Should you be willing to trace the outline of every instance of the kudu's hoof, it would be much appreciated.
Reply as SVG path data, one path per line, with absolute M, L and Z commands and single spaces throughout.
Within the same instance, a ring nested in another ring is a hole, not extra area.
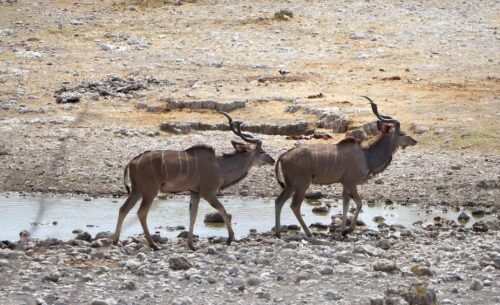
M 198 250 L 192 245 L 194 244 L 191 244 L 187 243 L 189 244 L 187 245 L 190 250 L 194 251 Z
M 150 244 L 152 245 L 148 245 L 155 251 L 159 251 L 160 250 L 160 246 L 159 248 L 156 244 Z
M 230 245 L 233 240 L 234 240 L 234 236 L 230 236 L 226 241 L 226 245 Z

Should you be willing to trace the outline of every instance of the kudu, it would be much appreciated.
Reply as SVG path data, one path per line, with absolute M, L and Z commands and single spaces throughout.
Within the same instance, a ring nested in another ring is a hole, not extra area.
M 151 205 L 158 192 L 171 193 L 190 191 L 190 220 L 187 246 L 193 250 L 193 229 L 197 214 L 200 197 L 204 199 L 222 215 L 228 231 L 227 245 L 234 239 L 234 233 L 225 209 L 216 196 L 219 191 L 242 180 L 254 165 L 273 165 L 276 161 L 262 149 L 262 142 L 251 135 L 241 131 L 242 123 L 238 121 L 234 121 L 226 112 L 220 112 L 228 118 L 230 129 L 248 144 L 235 141 L 231 141 L 235 151 L 221 157 L 216 156 L 213 148 L 205 145 L 195 145 L 183 151 L 162 150 L 154 151 L 146 151 L 133 158 L 126 166 L 124 172 L 124 183 L 128 193 L 128 197 L 120 209 L 114 239 L 114 245 L 118 243 L 121 229 L 124 218 L 141 197 L 142 201 L 137 213 L 149 246 L 155 250 L 160 249 L 152 239 L 147 226 L 146 218 Z M 130 188 L 127 184 L 127 177 L 130 181 Z
M 300 214 L 300 208 L 306 192 L 311 184 L 325 184 L 341 183 L 343 187 L 342 197 L 343 201 L 342 234 L 351 233 L 355 228 L 358 216 L 362 206 L 362 202 L 357 189 L 357 185 L 361 184 L 386 169 L 398 147 L 403 148 L 417 144 L 416 140 L 401 131 L 399 122 L 391 116 L 379 115 L 377 105 L 368 97 L 362 96 L 370 101 L 372 111 L 378 119 L 377 124 L 379 134 L 373 139 L 362 142 L 347 137 L 336 144 L 313 144 L 297 146 L 279 156 L 275 166 L 276 179 L 283 189 L 275 201 L 275 235 L 280 238 L 280 216 L 282 208 L 287 199 L 293 194 L 291 209 L 307 235 L 311 237 L 311 233 Z M 347 210 L 351 198 L 356 202 L 356 209 L 348 231 L 346 229 Z M 278 172 L 281 164 L 284 181 L 280 180 Z

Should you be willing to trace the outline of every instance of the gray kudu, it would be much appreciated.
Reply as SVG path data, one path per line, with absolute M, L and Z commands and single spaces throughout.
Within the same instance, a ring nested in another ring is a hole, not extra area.
M 234 233 L 225 209 L 216 196 L 219 191 L 242 180 L 254 165 L 273 165 L 276 161 L 262 149 L 262 142 L 251 135 L 240 131 L 243 123 L 239 121 L 234 121 L 226 112 L 219 112 L 228 118 L 230 130 L 250 145 L 231 140 L 235 151 L 220 157 L 216 156 L 213 148 L 205 145 L 195 145 L 183 151 L 162 150 L 154 151 L 146 151 L 133 158 L 126 166 L 124 172 L 124 183 L 128 193 L 128 197 L 120 209 L 113 244 L 118 244 L 121 228 L 125 217 L 141 197 L 142 201 L 137 213 L 149 246 L 155 250 L 159 249 L 151 237 L 146 220 L 148 212 L 154 199 L 160 190 L 165 193 L 173 193 L 185 191 L 190 191 L 190 221 L 187 245 L 190 249 L 195 250 L 193 243 L 193 229 L 197 214 L 200 197 L 204 199 L 222 215 L 228 231 L 227 245 L 234 239 Z M 127 184 L 127 177 L 130 181 L 130 188 Z
M 342 200 L 343 198 L 342 235 L 352 232 L 355 228 L 358 216 L 362 206 L 362 201 L 356 186 L 363 183 L 384 170 L 390 163 L 397 148 L 411 146 L 417 143 L 413 138 L 405 134 L 400 128 L 400 123 L 393 117 L 378 114 L 377 105 L 368 97 L 362 96 L 370 101 L 372 111 L 378 119 L 377 124 L 379 133 L 375 138 L 368 141 L 360 142 L 352 138 L 346 138 L 335 144 L 313 144 L 297 146 L 282 154 L 278 159 L 275 166 L 276 179 L 283 189 L 275 201 L 275 235 L 280 238 L 280 216 L 283 205 L 293 194 L 291 209 L 307 235 L 312 236 L 301 215 L 300 208 L 306 192 L 311 183 L 327 185 L 340 182 L 343 186 Z M 349 202 L 351 198 L 356 202 L 356 209 L 348 231 L 346 229 L 346 221 Z M 284 181 L 280 180 L 278 172 L 281 164 Z

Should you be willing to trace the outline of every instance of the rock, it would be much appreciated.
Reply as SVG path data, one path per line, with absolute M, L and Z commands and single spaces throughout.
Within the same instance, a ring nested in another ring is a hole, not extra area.
M 474 278 L 469 288 L 470 290 L 474 291 L 478 291 L 483 289 L 483 284 L 480 280 L 476 278 L 475 280 Z
M 56 273 L 50 273 L 50 274 L 43 276 L 42 279 L 44 281 L 52 282 L 56 283 L 59 282 L 60 276 L 60 274 Z
M 179 257 L 173 257 L 169 258 L 169 268 L 173 270 L 186 270 L 192 267 L 192 265 L 186 258 L 178 256 Z
M 160 122 L 160 130 L 171 133 L 176 134 L 188 134 L 191 130 L 191 125 L 188 123 L 167 122 L 166 122 L 162 122 L 161 124 Z
M 149 46 L 147 41 L 144 37 L 140 36 L 133 35 L 128 38 L 126 42 L 130 45 L 135 47 L 135 48 L 140 50 L 143 49 L 147 49 Z
M 320 191 L 314 191 L 310 192 L 307 192 L 305 196 L 305 199 L 313 200 L 317 200 L 322 198 L 323 196 L 322 192 Z
M 458 217 L 459 218 L 457 218 L 459 222 L 467 222 L 470 218 L 471 217 L 464 212 L 461 212 Z
M 412 235 L 412 234 L 411 230 L 406 229 L 402 229 L 400 232 L 400 236 L 403 237 L 411 237 Z
M 181 297 L 173 300 L 172 305 L 190 305 L 194 303 L 190 297 Z
M 5 29 L 1 29 L 0 32 L 0 36 L 11 36 L 15 34 L 15 30 L 7 28 Z
M 366 39 L 366 37 L 363 33 L 359 33 L 353 32 L 349 34 L 349 38 L 353 40 L 359 40 Z
M 483 217 L 485 215 L 485 211 L 480 209 L 476 209 L 471 212 L 472 216 L 477 217 Z
M 207 223 L 224 223 L 224 220 L 222 216 L 219 212 L 210 212 L 206 214 L 205 215 L 204 222 Z M 231 214 L 227 214 L 227 215 L 230 221 L 232 219 L 232 215 Z
M 313 207 L 312 211 L 313 213 L 317 213 L 321 214 L 328 213 L 329 209 L 327 206 L 320 206 L 318 207 Z
M 386 260 L 379 260 L 373 264 L 373 267 L 374 271 L 391 272 L 396 271 L 400 270 L 399 269 L 394 262 Z
M 375 246 L 375 247 L 380 248 L 384 250 L 387 250 L 391 248 L 391 246 L 389 242 L 385 240 L 382 240 L 378 241 L 376 245 Z
M 218 281 L 213 277 L 208 277 L 207 280 L 208 283 L 210 284 L 214 284 Z
M 114 237 L 114 233 L 109 231 L 103 231 L 105 232 L 100 232 L 95 235 L 95 239 L 113 239 Z
M 63 92 L 56 96 L 56 102 L 59 103 L 72 103 L 79 102 L 82 96 L 80 93 L 76 92 Z
M 132 281 L 130 281 L 126 282 L 126 283 L 122 285 L 120 289 L 125 290 L 135 290 L 137 289 L 137 285 L 136 282 Z
M 416 265 L 415 265 L 410 268 L 411 272 L 419 276 L 433 276 L 433 272 L 428 268 L 424 266 Z
M 427 126 L 421 125 L 417 122 L 413 122 L 410 126 L 409 130 L 414 132 L 416 134 L 421 134 L 425 133 L 429 131 L 429 128 Z
M 16 107 L 18 103 L 16 100 L 8 100 L 6 101 L 0 101 L 0 109 L 4 110 L 8 110 L 12 109 Z
M 381 216 L 377 216 L 373 217 L 373 222 L 378 223 L 383 223 L 385 220 L 385 218 Z
M 237 275 L 239 271 L 239 269 L 235 266 L 234 266 L 232 267 L 228 270 L 228 273 L 231 275 Z
M 442 128 L 437 128 L 434 130 L 434 134 L 437 135 L 441 135 L 445 134 L 445 130 Z
M 497 181 L 493 180 L 479 180 L 481 181 L 477 182 L 476 187 L 483 189 L 496 189 L 500 187 L 500 185 Z
M 343 295 L 342 297 L 338 292 L 332 290 L 328 290 L 324 292 L 323 295 L 325 299 L 331 301 L 335 301 L 343 299 Z
M 384 297 L 377 296 L 379 297 L 374 297 L 370 298 L 370 305 L 385 305 Z
M 223 67 L 224 63 L 223 61 L 213 61 L 215 62 L 211 62 L 207 65 L 211 67 L 219 68 Z
M 350 130 L 346 132 L 346 137 L 351 137 L 358 140 L 362 141 L 367 139 L 368 138 L 367 135 L 364 130 L 360 129 L 353 129 L 355 130 Z
M 14 53 L 18 56 L 26 58 L 35 59 L 39 59 L 42 57 L 42 53 L 34 51 L 24 50 L 18 50 Z
M 256 277 L 250 277 L 247 281 L 247 285 L 252 286 L 256 286 L 260 285 L 261 281 L 260 278 Z
M 36 298 L 35 302 L 36 304 L 37 305 L 47 305 L 47 302 L 42 298 Z
M 313 228 L 319 230 L 326 230 L 330 227 L 326 224 L 321 223 L 319 222 L 315 222 L 317 223 L 312 223 L 309 227 L 309 228 Z
M 295 283 L 299 284 L 297 283 L 299 283 L 303 281 L 305 281 L 311 279 L 311 275 L 307 273 L 300 273 L 296 276 Z
M 385 304 L 388 305 L 409 305 L 402 297 L 398 296 L 389 296 L 384 299 Z
M 79 240 L 83 240 L 89 242 L 92 240 L 92 236 L 87 232 L 83 232 L 79 234 L 78 234 L 76 238 L 74 239 Z
M 323 275 L 329 275 L 333 274 L 333 269 L 329 267 L 323 267 L 325 268 L 321 268 L 319 271 L 320 274 Z
M 31 237 L 31 233 L 30 232 L 26 230 L 22 230 L 19 234 L 20 239 L 29 239 Z
M 425 286 L 421 284 L 416 284 L 404 289 L 399 289 L 398 293 L 400 297 L 403 297 L 404 304 L 427 305 L 433 305 L 438 304 L 435 290 Z M 386 304 L 401 304 L 399 303 L 388 303 L 386 299 Z
M 373 121 L 371 122 L 365 123 L 362 127 L 363 130 L 367 136 L 369 136 L 374 135 L 379 133 L 379 131 L 377 125 L 377 121 Z
M 472 227 L 475 232 L 487 232 L 489 229 L 487 225 L 486 225 L 484 221 L 480 221 L 475 223 L 474 223 Z
M 499 231 L 500 229 L 500 220 L 496 219 L 490 219 L 492 220 L 488 220 L 484 221 L 484 226 L 490 231 Z
M 370 245 L 358 245 L 354 247 L 353 252 L 354 253 L 366 254 L 369 256 L 381 256 L 384 252 L 384 251 L 378 248 L 374 247 Z

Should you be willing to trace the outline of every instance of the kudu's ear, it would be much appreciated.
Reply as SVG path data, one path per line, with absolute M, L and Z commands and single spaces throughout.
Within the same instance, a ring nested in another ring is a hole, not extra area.
M 232 140 L 231 143 L 235 149 L 236 150 L 239 152 L 247 151 L 249 150 L 249 146 L 247 144 L 240 142 Z
M 385 133 L 389 133 L 390 129 L 391 129 L 391 125 L 382 123 L 381 121 L 377 121 L 377 129 L 382 132 Z

